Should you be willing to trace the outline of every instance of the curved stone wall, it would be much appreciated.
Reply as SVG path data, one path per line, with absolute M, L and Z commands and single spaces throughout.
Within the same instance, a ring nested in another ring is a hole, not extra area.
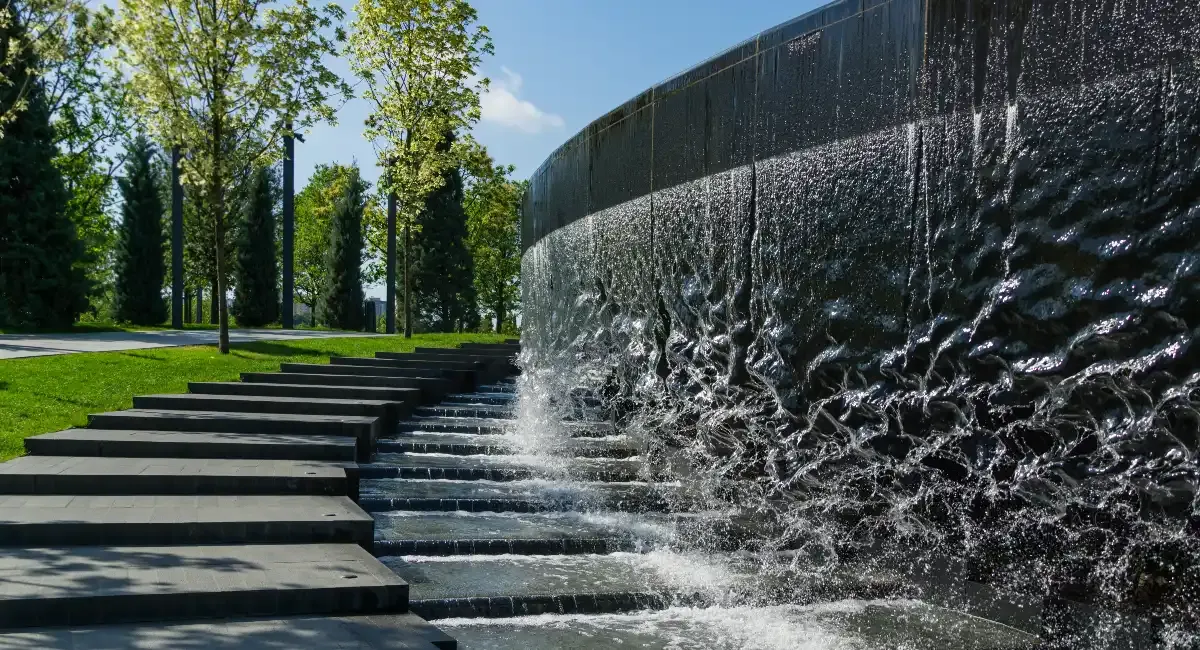
M 528 373 L 596 387 L 623 422 L 656 450 L 683 453 L 696 480 L 724 499 L 772 512 L 786 544 L 823 544 L 829 548 L 919 548 L 969 560 L 978 581 L 1124 606 L 1149 607 L 1195 623 L 1200 567 L 1197 455 L 1200 434 L 1200 9 L 1193 0 L 857 0 L 839 2 L 770 30 L 634 98 L 566 142 L 533 176 L 523 211 L 523 340 Z M 1171 587 L 1146 594 L 1147 575 Z

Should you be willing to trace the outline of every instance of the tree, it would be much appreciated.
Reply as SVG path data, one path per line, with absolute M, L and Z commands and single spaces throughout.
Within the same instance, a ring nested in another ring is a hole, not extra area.
M 253 174 L 248 198 L 243 203 L 242 218 L 236 242 L 237 260 L 235 276 L 235 293 L 233 313 L 241 326 L 258 327 L 276 321 L 279 315 L 279 297 L 276 253 L 275 184 L 269 168 L 260 167 Z
M 325 324 L 339 329 L 356 330 L 361 328 L 363 304 L 363 293 L 361 271 L 364 244 L 362 220 L 365 203 L 365 187 L 359 176 L 358 169 L 353 167 L 343 186 L 343 192 L 335 206 L 331 221 L 325 258 L 326 272 L 326 283 L 321 295 L 321 318 Z
M 501 332 L 519 304 L 521 202 L 528 185 L 527 181 L 514 181 L 509 178 L 514 170 L 513 166 L 494 166 L 486 173 L 473 179 L 465 193 L 464 204 L 468 220 L 468 243 L 474 260 L 475 286 L 480 304 L 491 311 L 496 332 Z
M 294 286 L 298 299 L 315 314 L 319 308 L 319 297 L 326 285 L 327 272 L 325 255 L 332 219 L 338 200 L 345 194 L 347 181 L 353 176 L 358 177 L 366 197 L 362 227 L 364 240 L 377 241 L 381 232 L 386 232 L 386 218 L 378 195 L 368 194 L 371 184 L 361 178 L 356 164 L 342 165 L 336 163 L 331 165 L 318 165 L 304 188 L 296 195 L 294 205 L 295 226 L 294 245 Z M 363 282 L 376 282 L 382 275 L 385 269 L 368 257 L 363 263 Z
M 373 107 L 364 132 L 368 139 L 382 144 L 377 152 L 380 166 L 387 170 L 382 179 L 383 192 L 396 195 L 398 217 L 404 229 L 404 306 L 405 336 L 411 336 L 410 245 L 414 219 L 427 196 L 443 183 L 446 171 L 459 166 L 465 150 L 464 144 L 446 149 L 440 147 L 445 134 L 469 127 L 479 119 L 479 95 L 488 82 L 475 76 L 481 57 L 493 51 L 486 27 L 476 25 L 477 13 L 465 0 L 358 0 L 350 41 L 351 68 L 366 84 L 365 97 Z
M 414 246 L 414 293 L 417 304 L 437 331 L 450 332 L 469 327 L 478 319 L 476 308 L 473 261 L 467 246 L 467 218 L 463 206 L 463 183 L 461 171 L 456 167 L 446 172 L 444 182 L 426 198 L 425 204 L 417 219 L 419 235 Z M 443 146 L 448 148 L 454 137 L 451 133 Z
M 0 31 L 0 76 L 10 83 L 0 85 L 0 108 L 22 103 L 23 109 L 14 112 L 3 127 L 0 143 L 0 325 L 23 327 L 63 327 L 71 325 L 86 306 L 87 280 L 77 262 L 83 253 L 74 225 L 65 213 L 68 197 L 60 171 L 52 164 L 56 154 L 48 106 L 42 82 L 32 73 L 39 69 L 36 52 L 27 47 L 19 48 L 14 56 L 12 48 L 28 41 L 23 23 L 18 17 L 10 16 Z
M 331 39 L 324 33 L 344 18 L 344 12 L 332 2 L 319 12 L 303 0 L 277 6 L 255 0 L 121 0 L 119 13 L 120 55 L 132 70 L 133 106 L 161 141 L 180 145 L 189 152 L 182 164 L 182 183 L 204 189 L 212 219 L 217 297 L 220 306 L 219 351 L 228 353 L 228 315 L 224 305 L 226 273 L 227 193 L 230 171 L 266 166 L 279 157 L 285 124 L 303 130 L 319 119 L 335 124 L 336 118 L 326 93 L 331 87 L 348 97 L 351 89 L 326 67 L 322 57 L 337 55 L 337 43 L 345 38 L 339 26 Z
M 163 223 L 164 206 L 160 192 L 160 179 L 154 163 L 155 149 L 145 137 L 139 137 L 129 143 L 126 175 L 118 183 L 123 201 L 115 261 L 116 278 L 114 296 L 114 318 L 120 322 L 128 322 L 138 325 L 154 325 L 162 323 L 167 317 L 166 305 L 162 292 L 165 273 Z

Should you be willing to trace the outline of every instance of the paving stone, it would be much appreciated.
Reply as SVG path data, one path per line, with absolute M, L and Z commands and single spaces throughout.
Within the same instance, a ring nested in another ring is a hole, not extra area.
M 297 373 L 256 373 L 241 373 L 240 380 L 249 383 L 295 384 L 326 386 L 380 387 L 401 388 L 414 388 L 420 390 L 422 403 L 437 403 L 450 390 L 449 382 L 441 378 L 433 379 L 423 378 Z
M 413 613 L 330 617 L 305 616 L 258 619 L 228 619 L 210 622 L 164 623 L 147 623 L 0 633 L 0 650 L 281 650 L 323 648 L 345 650 L 456 650 L 457 644 L 453 638 Z
M 312 415 L 281 413 L 255 413 L 154 409 L 131 409 L 119 411 L 89 415 L 89 427 L 105 429 L 199 431 L 233 433 L 354 436 L 358 441 L 358 457 L 368 459 L 376 437 L 382 430 L 381 418 L 345 415 Z
M 124 496 L 98 495 L 0 495 L 0 545 L 55 546 L 136 544 L 140 545 L 333 542 L 358 544 L 370 549 L 374 520 L 347 497 L 308 495 L 241 495 L 219 496 L 167 495 Z
M 35 455 L 165 458 L 217 458 L 341 461 L 355 461 L 357 440 L 353 437 L 339 436 L 198 432 L 97 429 L 69 429 L 26 438 L 24 442 L 27 452 Z
M 306 614 L 400 613 L 407 610 L 408 585 L 357 544 L 273 544 L 269 545 L 218 545 L 151 547 L 105 546 L 39 547 L 7 549 L 0 556 L 0 628 L 132 622 L 244 616 L 280 616 Z
M 355 495 L 357 491 L 343 464 L 307 461 L 275 460 L 75 457 L 52 456 L 25 456 L 0 464 L 0 494 L 129 495 L 191 494 L 196 495 L 261 494 L 292 494 Z

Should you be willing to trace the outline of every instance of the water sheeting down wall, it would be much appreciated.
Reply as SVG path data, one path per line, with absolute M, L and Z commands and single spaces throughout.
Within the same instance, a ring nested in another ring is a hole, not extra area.
M 524 208 L 523 333 L 526 372 L 602 391 L 617 417 L 715 500 L 751 506 L 775 519 L 775 544 L 823 558 L 924 549 L 935 556 L 968 559 L 974 581 L 1154 614 L 1170 625 L 1200 622 L 1200 501 L 1197 496 L 1200 405 L 1200 7 L 1192 0 L 859 0 L 836 3 L 756 37 L 636 97 L 569 140 L 533 175 Z

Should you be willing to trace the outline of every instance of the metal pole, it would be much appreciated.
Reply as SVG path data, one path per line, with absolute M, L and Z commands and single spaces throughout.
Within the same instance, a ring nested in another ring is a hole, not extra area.
M 180 181 L 181 148 L 177 145 L 172 148 L 172 207 L 171 211 L 172 227 L 172 325 L 173 329 L 183 329 L 183 304 L 184 282 L 183 257 L 183 193 Z
M 387 203 L 387 248 L 386 271 L 386 334 L 396 334 L 396 220 L 397 214 L 396 197 L 394 193 L 389 193 Z
M 283 329 L 293 329 L 294 325 L 294 161 L 294 139 L 291 132 L 292 122 L 286 124 L 287 133 L 284 138 L 285 156 L 283 163 L 283 214 L 282 271 L 283 279 L 281 313 L 281 322 Z

